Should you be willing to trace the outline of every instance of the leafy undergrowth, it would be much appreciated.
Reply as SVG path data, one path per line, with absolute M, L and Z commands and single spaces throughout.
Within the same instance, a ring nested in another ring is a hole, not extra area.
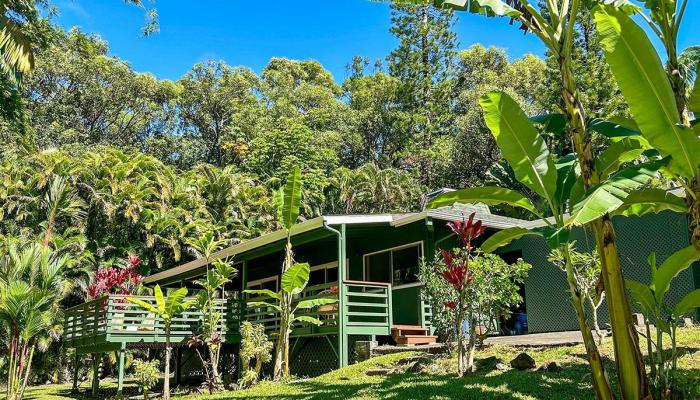
M 507 363 L 520 352 L 524 350 L 534 358 L 538 364 L 555 360 L 563 369 L 559 372 L 548 372 L 487 369 L 482 369 L 474 375 L 458 379 L 454 376 L 455 360 L 445 357 L 435 359 L 422 373 L 405 372 L 406 364 L 400 361 L 415 356 L 419 353 L 408 352 L 379 357 L 314 378 L 282 383 L 264 382 L 251 389 L 219 393 L 213 396 L 206 395 L 177 397 L 182 400 L 223 399 L 297 399 L 303 400 L 322 399 L 472 399 L 486 400 L 491 399 L 593 399 L 583 345 L 525 349 L 499 345 L 481 351 L 477 357 L 477 361 L 493 356 Z M 679 348 L 685 353 L 679 361 L 679 366 L 688 373 L 700 377 L 700 328 L 679 330 Z M 57 385 L 32 388 L 27 398 L 60 400 L 89 398 L 87 384 L 83 387 L 84 397 L 70 396 L 69 386 Z M 614 382 L 611 341 L 607 339 L 601 347 L 611 380 Z M 397 371 L 386 375 L 368 376 L 365 372 L 383 368 Z M 100 398 L 114 393 L 114 385 L 110 383 Z M 646 349 L 646 344 L 642 338 L 641 348 Z

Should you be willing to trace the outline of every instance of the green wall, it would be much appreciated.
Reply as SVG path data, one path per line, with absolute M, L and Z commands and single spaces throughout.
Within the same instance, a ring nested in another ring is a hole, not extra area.
M 548 249 L 543 239 L 532 236 L 525 236 L 504 250 L 521 250 L 524 260 L 532 264 L 533 268 L 525 282 L 525 291 L 529 328 L 530 332 L 573 330 L 578 329 L 570 299 L 564 274 L 547 261 Z M 653 214 L 642 217 L 618 218 L 614 219 L 621 261 L 625 277 L 645 282 L 649 282 L 650 274 L 646 259 L 651 252 L 656 252 L 658 264 L 678 250 L 689 245 L 689 240 L 686 216 L 679 214 L 666 212 L 659 214 Z M 699 273 L 696 265 L 695 270 L 689 269 L 678 276 L 673 282 L 666 299 L 670 304 L 674 304 L 683 296 L 694 289 L 697 285 L 693 275 Z M 574 237 L 583 248 L 595 246 L 593 237 L 582 230 L 574 231 Z M 607 309 L 604 304 L 599 313 L 601 326 L 605 327 L 608 321 Z M 633 303 L 633 312 L 639 312 L 638 307 Z

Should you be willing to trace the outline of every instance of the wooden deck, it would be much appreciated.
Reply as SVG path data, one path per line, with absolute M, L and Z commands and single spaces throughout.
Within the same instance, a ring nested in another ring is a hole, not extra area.
M 79 354 L 120 350 L 142 347 L 163 347 L 165 343 L 165 328 L 163 320 L 128 301 L 121 295 L 108 295 L 66 310 L 65 323 L 65 344 L 77 350 Z M 391 288 L 389 284 L 369 282 L 344 281 L 342 291 L 338 291 L 336 282 L 307 287 L 295 301 L 318 298 L 338 298 L 338 293 L 343 294 L 339 304 L 328 305 L 295 314 L 310 316 L 321 320 L 322 324 L 318 326 L 304 322 L 295 322 L 291 337 L 304 337 L 338 335 L 341 327 L 344 334 L 377 335 L 391 335 L 392 317 Z M 240 323 L 245 320 L 264 325 L 267 333 L 273 335 L 279 330 L 280 316 L 272 307 L 256 306 L 250 308 L 237 292 L 229 299 L 217 301 L 215 310 L 221 314 L 219 329 L 226 343 L 240 343 Z M 198 332 L 205 317 L 201 311 L 192 309 L 174 319 L 171 328 L 171 341 L 174 346 L 183 346 Z M 146 296 L 135 296 L 145 301 L 155 303 L 155 298 Z M 250 298 L 246 301 L 256 301 L 262 298 Z

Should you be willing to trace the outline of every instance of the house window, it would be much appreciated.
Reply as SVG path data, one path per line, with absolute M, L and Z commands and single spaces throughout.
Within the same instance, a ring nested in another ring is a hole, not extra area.
M 261 279 L 248 282 L 247 289 L 253 290 L 268 289 L 277 292 L 278 290 L 278 276 L 273 276 Z
M 418 270 L 423 251 L 421 242 L 406 245 L 364 255 L 365 279 L 369 281 L 390 283 L 395 286 L 414 283 L 418 282 Z
M 331 282 L 337 282 L 338 276 L 338 267 L 337 262 L 332 262 L 311 267 L 310 276 L 308 286 L 312 286 L 319 285 Z

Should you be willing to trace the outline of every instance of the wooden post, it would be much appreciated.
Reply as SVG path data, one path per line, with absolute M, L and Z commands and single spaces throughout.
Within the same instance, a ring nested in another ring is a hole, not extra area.
M 77 394 L 78 388 L 78 379 L 80 363 L 79 362 L 79 355 L 76 347 L 75 352 L 74 369 L 73 376 L 73 380 L 72 391 Z
M 101 356 L 101 353 L 93 353 L 93 368 L 92 391 L 92 396 L 97 398 L 99 391 L 99 360 Z
M 241 287 L 238 302 L 240 309 L 238 310 L 240 315 L 238 323 L 238 332 L 240 336 L 240 329 L 241 325 L 246 319 L 247 304 L 246 301 L 246 294 L 243 292 L 247 289 L 248 273 L 248 261 L 243 259 L 241 270 Z M 241 341 L 238 345 L 237 368 L 237 378 L 239 379 L 243 377 L 243 364 L 241 356 L 241 351 L 242 339 L 241 337 Z
M 177 348 L 174 348 L 175 355 L 174 360 L 175 358 L 175 367 L 174 371 L 175 381 L 175 386 L 179 386 L 181 383 L 181 361 L 182 355 L 181 348 L 179 347 L 175 347 Z
M 126 343 L 122 343 L 121 348 L 118 352 L 118 379 L 117 398 L 123 398 L 123 389 L 124 373 L 125 363 Z
M 346 224 L 340 225 L 340 231 L 338 247 L 338 313 L 339 325 L 338 323 L 339 357 L 339 365 L 341 368 L 348 365 L 348 335 L 345 333 L 347 325 L 346 304 L 346 295 L 344 281 L 346 277 Z

